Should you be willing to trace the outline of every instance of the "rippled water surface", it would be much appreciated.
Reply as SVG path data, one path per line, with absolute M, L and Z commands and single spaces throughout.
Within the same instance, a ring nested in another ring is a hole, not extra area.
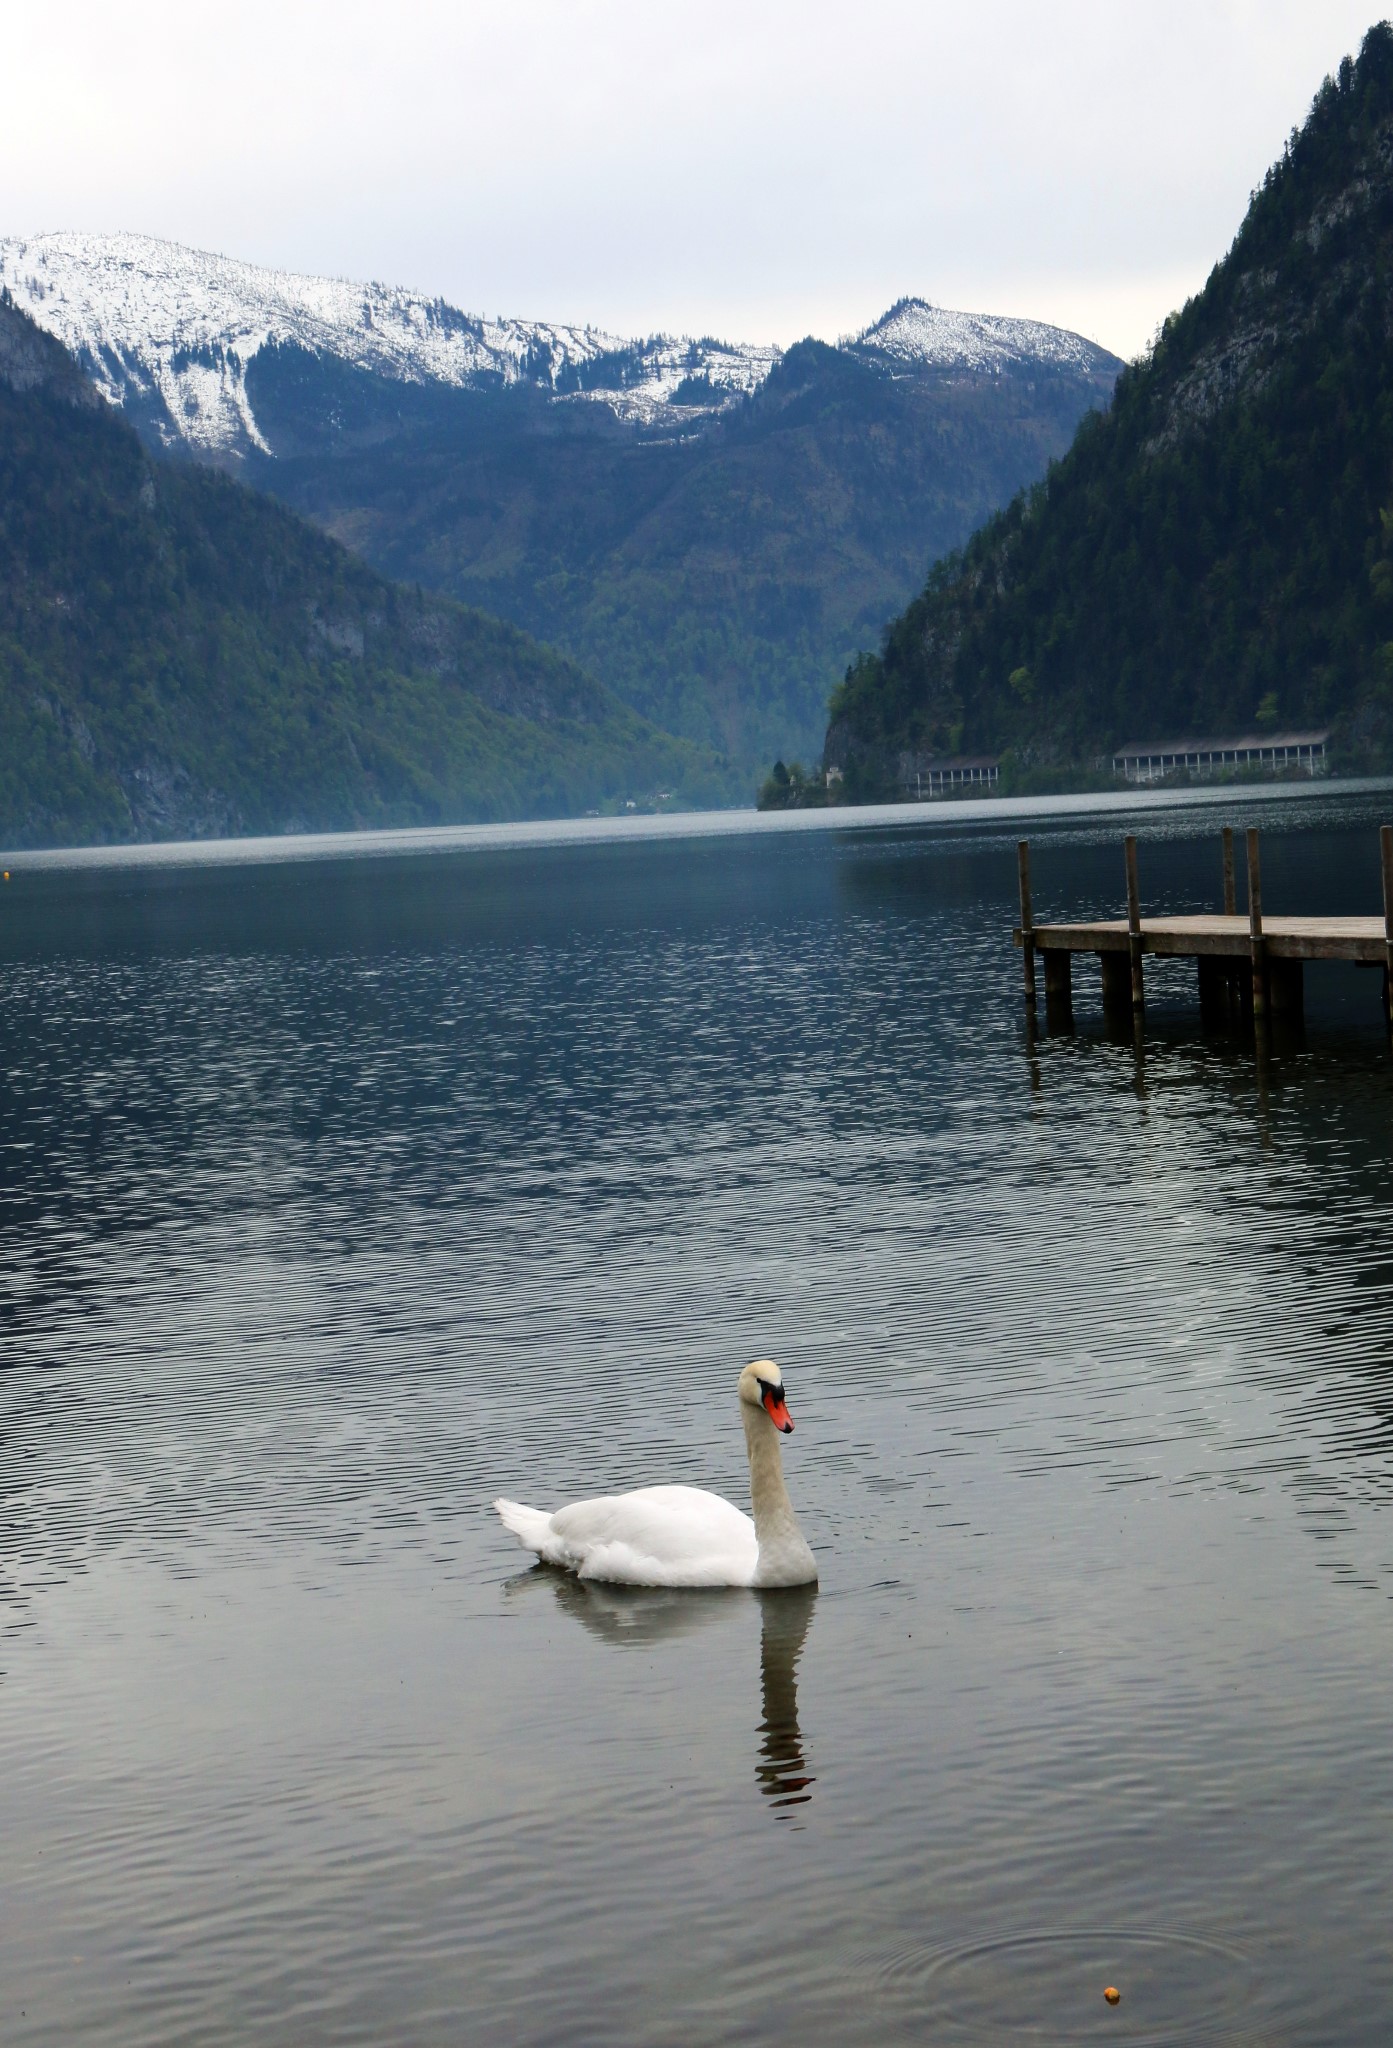
M 829 829 L 378 844 L 375 859 L 285 844 L 276 858 L 18 865 L 0 897 L 0 2034 L 14 2044 L 566 2044 L 1124 2042 L 1384 2043 L 1393 2013 L 1393 1076 L 1373 973 L 1309 969 L 1306 1030 L 1263 1051 L 1201 1030 L 1190 967 L 1156 968 L 1144 1035 L 1110 1036 L 1082 967 L 1072 1036 L 1026 1035 L 1011 943 L 1016 819 L 962 810 Z M 746 1496 L 734 1378 L 755 1354 L 782 1360 L 798 1425 L 785 1466 L 823 1577 L 816 1594 L 646 1594 L 582 1586 L 532 1568 L 487 1510 L 498 1490 L 540 1503 L 671 1477 Z M 1377 909 L 1377 825 L 1393 794 L 1368 791 L 1141 808 L 1143 896 L 1155 910 L 1216 905 L 1219 822 L 1261 819 L 1268 910 Z M 1118 913 L 1124 813 L 1032 816 L 1037 914 Z

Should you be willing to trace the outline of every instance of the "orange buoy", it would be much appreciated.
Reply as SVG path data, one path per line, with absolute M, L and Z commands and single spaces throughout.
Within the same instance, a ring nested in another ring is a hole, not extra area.
M 1120 2002 L 1121 1992 L 1112 1985 L 1105 1987 L 1103 1994 L 1106 2002 L 1115 2006 Z

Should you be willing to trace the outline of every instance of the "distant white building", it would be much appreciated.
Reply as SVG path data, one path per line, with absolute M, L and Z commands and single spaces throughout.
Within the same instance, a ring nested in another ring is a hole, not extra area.
M 936 797 L 965 787 L 976 786 L 985 790 L 995 786 L 999 779 L 999 757 L 955 757 L 929 763 L 915 773 L 914 780 L 908 785 L 909 795 L 918 798 Z
M 1180 771 L 1199 781 L 1235 771 L 1265 769 L 1318 775 L 1328 772 L 1327 730 L 1219 739 L 1198 739 L 1130 744 L 1118 749 L 1112 757 L 1113 771 L 1133 783 L 1150 785 Z

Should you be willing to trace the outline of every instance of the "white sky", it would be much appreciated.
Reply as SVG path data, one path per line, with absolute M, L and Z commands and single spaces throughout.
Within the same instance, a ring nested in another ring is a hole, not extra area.
M 1370 0 L 918 0 L 703 0 L 394 0 L 243 0 L 234 5 L 22 0 L 8 11 L 0 102 L 0 233 L 129 227 L 283 267 L 419 286 L 474 311 L 593 322 L 629 334 L 663 329 L 776 342 L 857 330 L 908 292 L 953 307 L 1049 318 L 1132 355 L 1229 245 L 1249 195 L 1326 75 L 1376 18 Z

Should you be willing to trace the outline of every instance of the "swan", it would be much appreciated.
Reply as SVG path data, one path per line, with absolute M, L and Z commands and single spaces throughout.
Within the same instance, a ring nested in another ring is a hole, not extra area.
M 546 1563 L 560 1566 L 585 1579 L 650 1586 L 693 1587 L 775 1587 L 816 1584 L 818 1567 L 798 1525 L 783 1477 L 778 1435 L 792 1432 L 781 1369 L 772 1360 L 756 1360 L 741 1372 L 738 1388 L 750 1467 L 753 1519 L 713 1492 L 684 1486 L 658 1486 L 569 1504 L 551 1513 L 499 1497 L 493 1504 L 505 1527 Z

